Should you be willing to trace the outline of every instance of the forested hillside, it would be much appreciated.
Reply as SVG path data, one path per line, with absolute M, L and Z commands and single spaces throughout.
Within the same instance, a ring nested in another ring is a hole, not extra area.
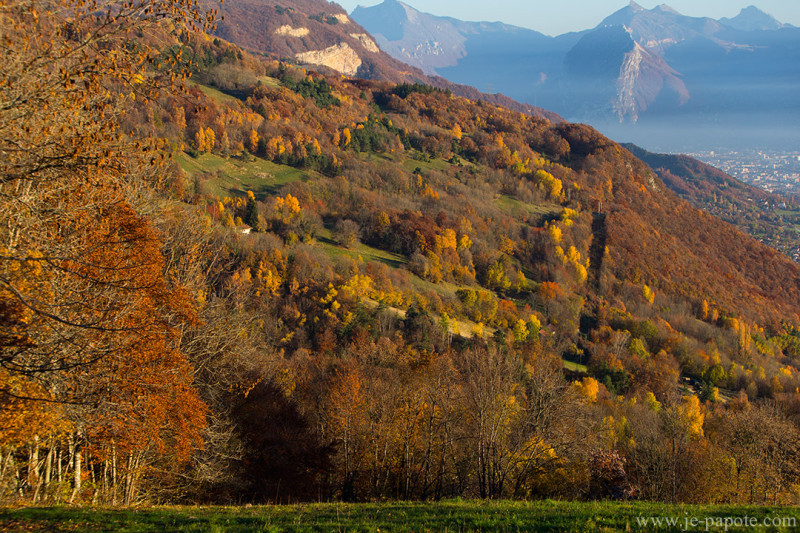
M 652 153 L 634 145 L 624 145 L 628 150 L 650 166 L 671 190 L 697 207 L 734 225 L 741 230 L 793 258 L 797 261 L 800 256 L 800 228 L 797 223 L 800 218 L 800 207 L 787 198 L 741 182 L 722 171 L 688 156 Z
M 796 460 L 800 418 L 800 268 L 786 257 L 677 197 L 643 162 L 587 126 L 552 122 L 420 84 L 396 84 L 315 73 L 269 57 L 255 57 L 208 33 L 214 17 L 194 16 L 181 2 L 146 0 L 107 17 L 68 0 L 49 13 L 37 1 L 15 0 L 1 16 L 16 38 L 6 41 L 0 91 L 1 161 L 0 372 L 0 492 L 4 502 L 196 502 L 480 498 L 638 498 L 673 502 L 794 501 L 800 476 Z M 181 91 L 181 73 L 192 74 Z

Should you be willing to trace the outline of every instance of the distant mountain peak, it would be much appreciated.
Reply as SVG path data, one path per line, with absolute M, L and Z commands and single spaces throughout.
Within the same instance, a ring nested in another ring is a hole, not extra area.
M 386 7 L 407 6 L 403 3 L 398 0 L 384 0 L 382 4 L 385 8 Z M 355 9 L 364 9 L 370 6 L 363 6 L 359 4 Z
M 633 0 L 631 0 L 629 6 L 630 9 L 636 12 L 643 11 L 645 11 L 645 8 L 644 8 L 638 4 Z
M 384 0 L 384 2 L 375 6 L 365 7 L 360 5 L 351 13 L 351 17 L 363 25 L 370 25 L 369 30 L 373 35 L 380 34 L 387 38 L 389 41 L 402 39 L 403 35 L 403 26 L 405 22 L 409 21 L 409 7 L 398 0 Z
M 405 10 L 407 20 L 413 23 L 417 22 L 418 18 L 422 13 L 411 6 L 401 2 L 394 1 Z
M 772 18 L 770 15 L 757 7 L 753 5 L 751 5 L 744 8 L 740 11 L 739 15 L 744 16 L 766 16 Z
M 670 6 L 666 4 L 662 4 L 660 5 L 655 7 L 654 10 L 658 10 L 662 12 L 668 13 L 676 15 L 680 15 L 682 14 Z
M 406 14 L 417 13 L 420 12 L 410 5 L 398 0 L 384 0 L 382 4 L 378 4 L 381 8 L 393 10 L 393 12 L 405 11 Z M 355 9 L 368 9 L 367 6 L 358 5 Z
M 746 31 L 775 30 L 790 26 L 780 22 L 771 15 L 752 5 L 742 9 L 736 17 L 719 19 L 721 23 L 732 28 Z
M 621 25 L 626 25 L 630 26 L 633 21 L 639 19 L 658 19 L 668 14 L 674 16 L 677 12 L 665 4 L 663 4 L 651 10 L 643 7 L 634 1 L 631 1 L 628 5 L 618 10 L 606 18 L 601 22 L 600 26 Z

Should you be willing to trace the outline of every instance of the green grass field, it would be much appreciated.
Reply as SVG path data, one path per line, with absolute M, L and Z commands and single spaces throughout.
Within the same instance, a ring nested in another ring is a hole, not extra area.
M 175 159 L 181 167 L 190 177 L 199 179 L 202 192 L 222 197 L 227 196 L 244 196 L 248 190 L 252 190 L 258 199 L 262 200 L 267 196 L 275 195 L 283 185 L 294 181 L 307 179 L 315 175 L 315 173 L 273 163 L 264 159 L 248 156 L 241 158 L 224 158 L 214 154 L 203 154 L 195 158 L 182 152 L 175 155 Z
M 408 172 L 412 172 L 418 168 L 424 171 L 429 171 L 434 170 L 439 171 L 443 171 L 451 167 L 452 165 L 446 161 L 439 159 L 432 159 L 428 161 L 417 160 L 409 157 L 403 160 L 403 166 Z
M 221 103 L 229 103 L 238 101 L 238 99 L 233 96 L 224 93 L 216 89 L 209 86 L 197 83 L 191 80 L 188 80 L 188 85 L 193 86 L 199 87 L 202 92 L 207 96 Z
M 400 268 L 406 264 L 407 260 L 404 256 L 394 253 L 378 249 L 359 242 L 353 248 L 349 249 L 339 245 L 335 241 L 330 230 L 325 228 L 317 232 L 318 243 L 327 254 L 333 258 L 340 256 L 347 256 L 356 259 L 360 258 L 367 262 L 381 262 L 392 268 Z
M 563 361 L 564 368 L 574 372 L 584 373 L 588 373 L 588 366 L 565 360 Z
M 800 509 L 735 506 L 673 506 L 652 503 L 564 502 L 495 502 L 458 500 L 433 503 L 318 504 L 286 506 L 221 507 L 158 507 L 122 510 L 62 507 L 7 509 L 0 510 L 0 531 L 63 532 L 150 532 L 155 531 L 198 532 L 530 532 L 721 531 L 797 531 L 800 523 Z M 754 520 L 757 525 L 745 527 L 735 524 L 752 524 L 744 519 Z M 768 519 L 770 527 L 763 527 Z
M 497 205 L 506 212 L 516 216 L 525 215 L 529 217 L 538 217 L 544 220 L 548 220 L 557 218 L 563 210 L 561 207 L 555 204 L 543 204 L 539 205 L 529 204 L 509 195 L 502 195 L 496 201 Z

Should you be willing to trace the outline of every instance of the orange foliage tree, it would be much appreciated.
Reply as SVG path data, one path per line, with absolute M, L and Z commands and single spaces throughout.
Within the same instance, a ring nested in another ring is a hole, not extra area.
M 159 168 L 156 140 L 132 140 L 120 132 L 117 120 L 132 101 L 153 95 L 183 73 L 155 70 L 156 52 L 144 46 L 134 51 L 123 41 L 127 32 L 155 29 L 160 21 L 169 20 L 190 26 L 204 20 L 185 0 L 144 0 L 124 3 L 112 2 L 5 0 L 0 3 L 0 24 L 5 30 L 0 79 L 0 309 L 0 418 L 14 422 L 15 430 L 0 434 L 4 454 L 18 456 L 14 464 L 27 470 L 30 491 L 15 492 L 33 498 L 57 498 L 49 489 L 57 456 L 59 481 L 69 472 L 72 479 L 71 500 L 89 496 L 82 482 L 89 472 L 95 478 L 93 498 L 130 503 L 136 498 L 139 478 L 151 462 L 167 455 L 181 461 L 200 445 L 205 408 L 191 387 L 191 368 L 175 347 L 175 325 L 193 319 L 193 312 L 180 288 L 172 287 L 165 278 L 159 237 L 135 203 Z M 43 469 L 38 457 L 40 446 L 48 454 Z M 5 479 L 0 479 L 0 496 L 7 496 Z M 105 473 L 98 482 L 93 468 Z

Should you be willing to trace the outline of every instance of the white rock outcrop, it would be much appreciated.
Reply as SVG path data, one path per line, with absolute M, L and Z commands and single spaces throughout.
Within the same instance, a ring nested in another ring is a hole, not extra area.
M 296 54 L 296 59 L 300 62 L 313 65 L 318 65 L 327 67 L 349 76 L 354 76 L 357 72 L 362 63 L 361 59 L 355 51 L 346 43 L 341 43 L 322 50 L 305 52 Z
M 340 22 L 338 23 L 346 24 L 350 22 L 350 21 L 349 17 L 345 14 L 337 14 L 332 16 Z
M 627 115 L 634 123 L 638 121 L 637 81 L 641 73 L 641 67 L 644 57 L 644 49 L 638 43 L 634 43 L 634 48 L 626 55 L 620 70 L 620 75 L 617 81 L 617 101 L 614 107 L 621 123 Z
M 380 50 L 375 41 L 370 38 L 367 34 L 361 33 L 351 33 L 350 36 L 358 40 L 367 51 L 374 53 L 379 53 Z
M 300 38 L 307 36 L 310 32 L 309 28 L 304 27 L 294 28 L 288 25 L 284 25 L 280 27 L 275 31 L 276 35 L 296 37 Z

